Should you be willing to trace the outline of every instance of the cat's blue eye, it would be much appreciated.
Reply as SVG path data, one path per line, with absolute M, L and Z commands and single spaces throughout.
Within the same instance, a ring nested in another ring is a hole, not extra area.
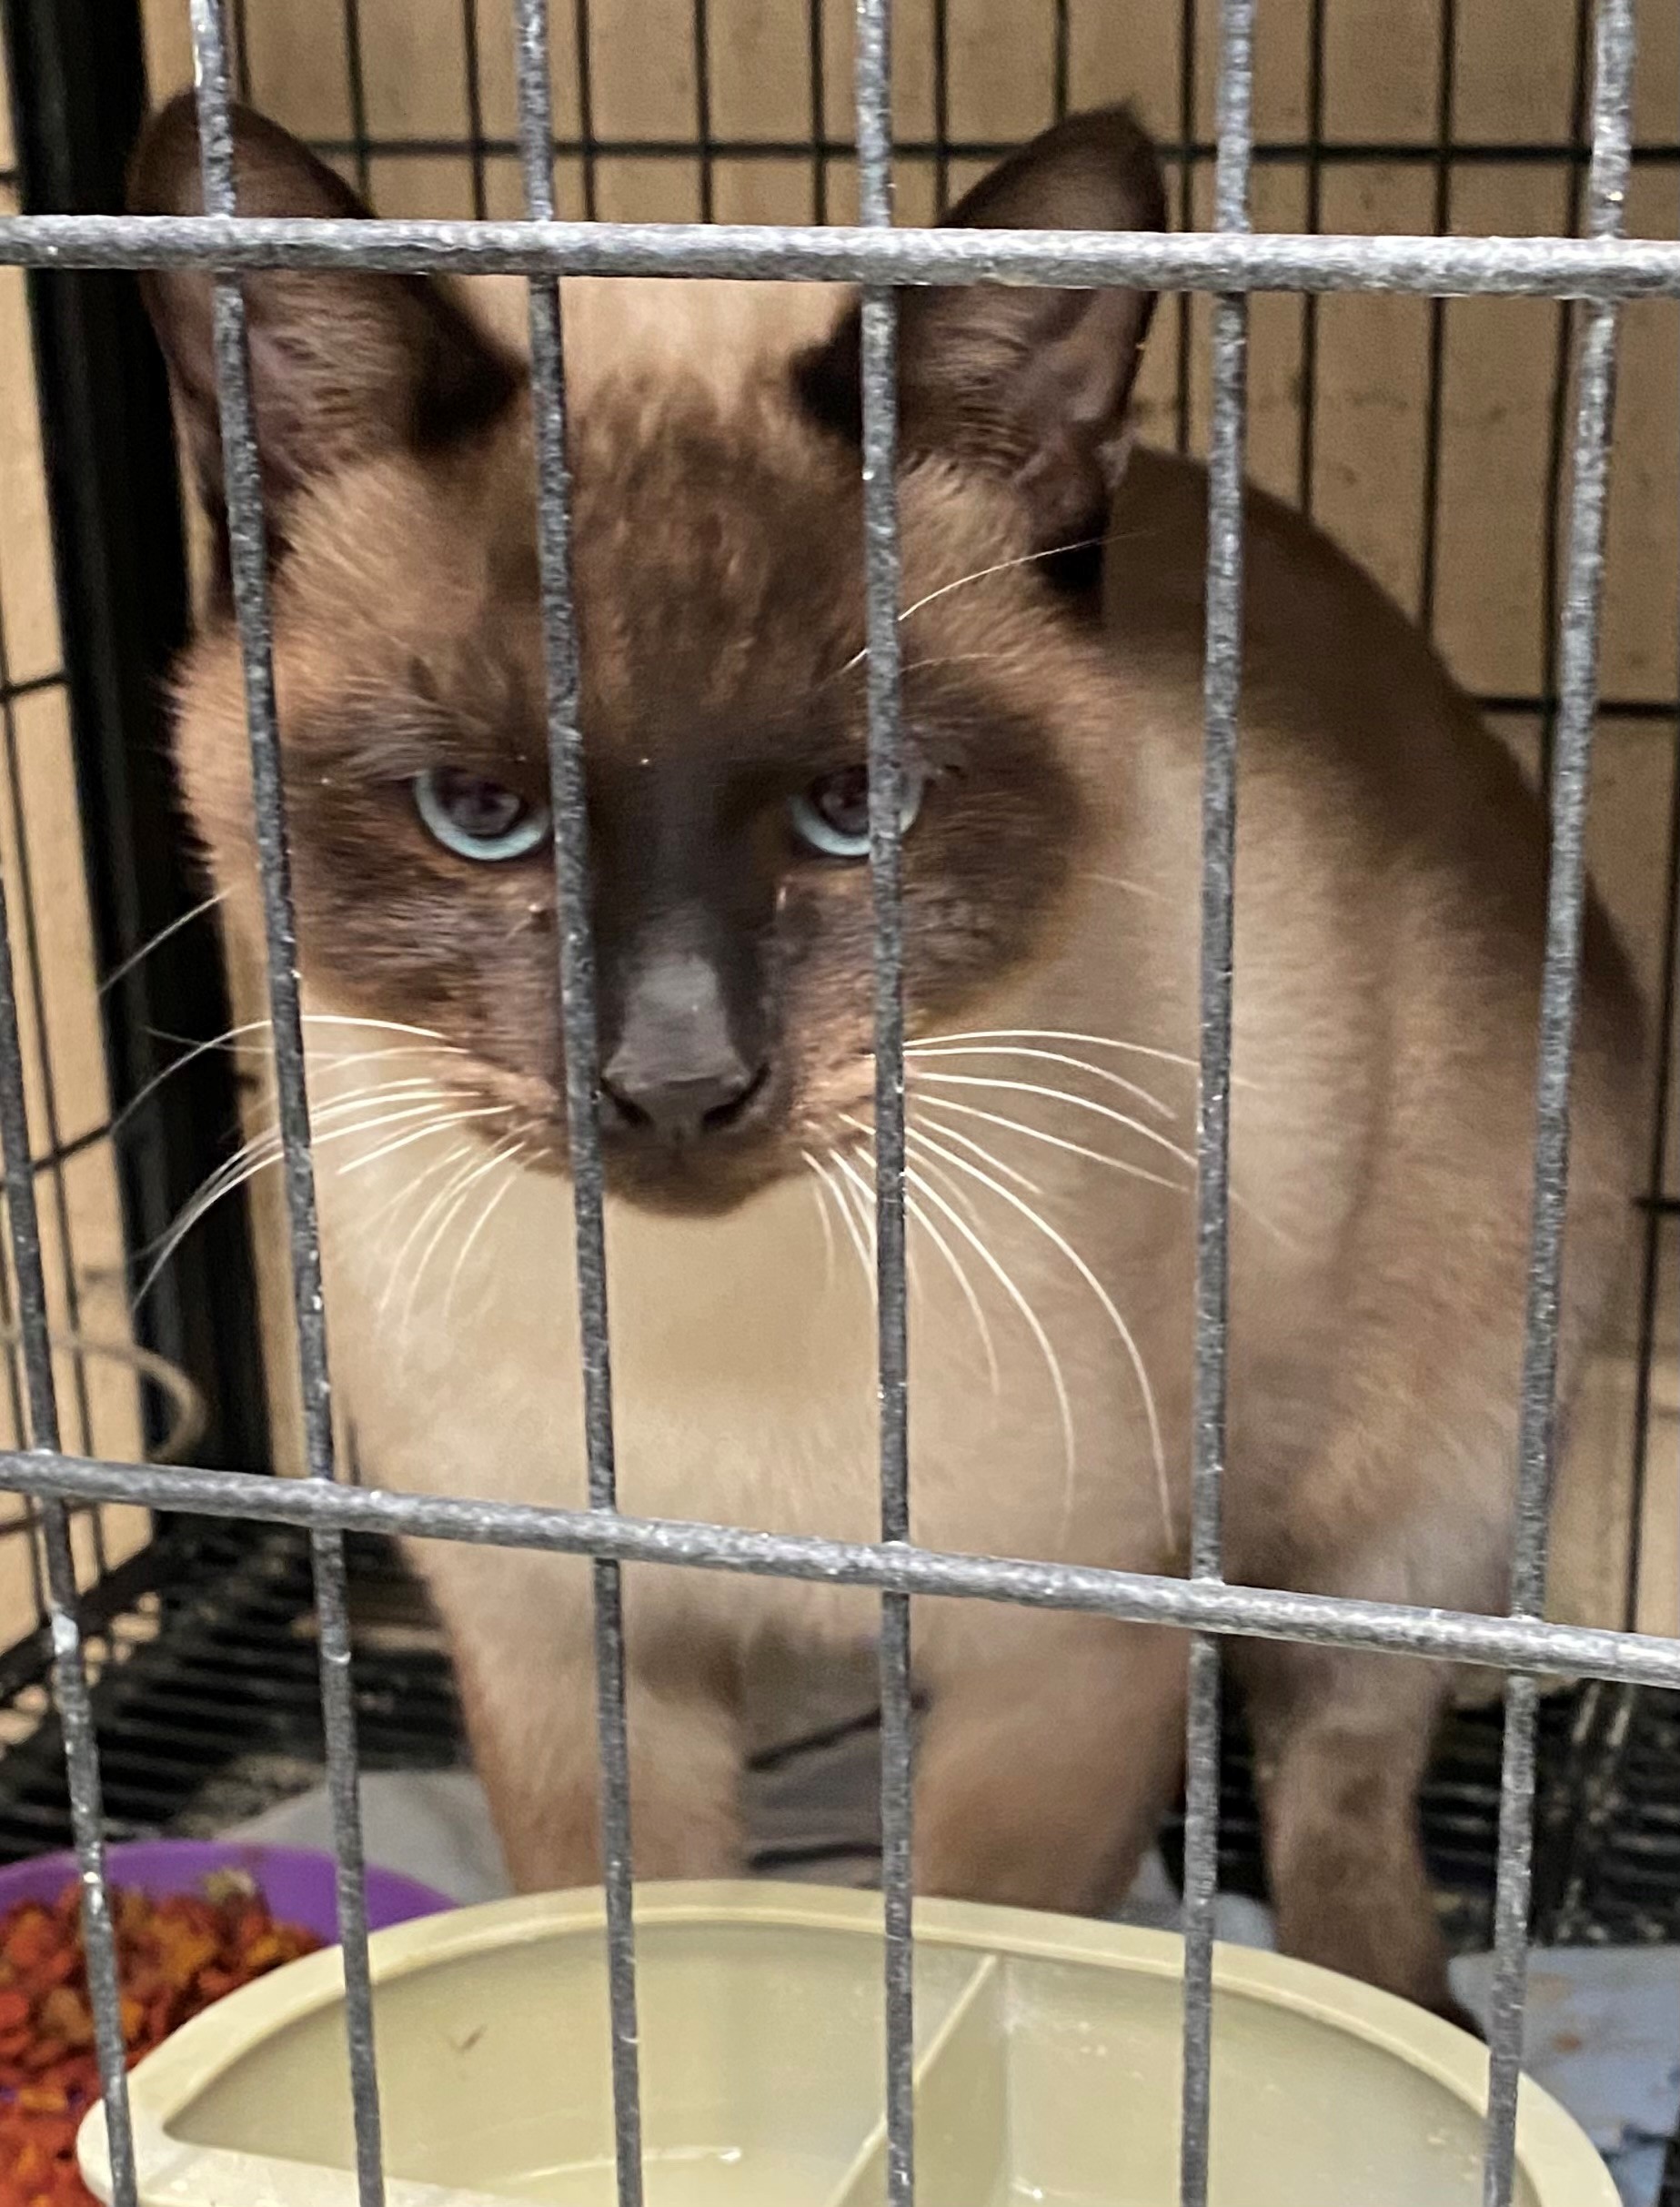
M 839 860 L 854 861 L 867 858 L 870 848 L 868 769 L 860 765 L 840 769 L 819 778 L 790 801 L 791 823 L 799 838 L 820 854 Z M 924 786 L 923 776 L 908 764 L 903 771 L 903 792 L 900 809 L 900 829 L 907 831 L 920 810 Z
M 438 842 L 458 856 L 478 862 L 506 862 L 528 855 L 548 838 L 550 816 L 547 805 L 533 805 L 508 786 L 463 769 L 433 768 L 415 777 L 411 785 L 418 818 Z

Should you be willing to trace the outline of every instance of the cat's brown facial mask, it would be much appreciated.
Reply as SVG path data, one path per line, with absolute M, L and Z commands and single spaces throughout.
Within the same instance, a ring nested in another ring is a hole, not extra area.
M 650 377 L 632 357 L 582 379 L 571 425 L 576 615 L 581 658 L 605 1132 L 613 1185 L 651 1205 L 720 1209 L 840 1138 L 873 1087 L 855 308 L 821 346 L 746 374 L 726 396 L 703 375 Z M 516 1105 L 533 1158 L 564 1160 L 564 1106 L 529 403 L 526 377 L 439 287 L 415 277 L 269 273 L 245 279 L 274 569 L 275 660 L 305 980 L 339 1009 L 440 1032 L 463 1097 Z M 907 1008 L 913 1030 L 958 1022 L 1044 942 L 1076 860 L 1091 774 L 1123 779 L 1123 735 L 1087 619 L 1044 556 L 1102 533 L 1149 302 L 1135 293 L 909 292 L 901 308 L 904 728 L 911 808 L 904 847 Z M 991 227 L 1158 227 L 1163 216 L 1154 156 L 1128 117 L 1112 113 L 1063 125 L 984 182 L 955 218 Z M 253 860 L 236 653 L 223 590 L 184 667 L 178 745 L 189 806 L 237 916 Z M 212 519 L 222 520 L 207 280 L 170 272 L 148 278 L 148 297 Z M 236 142 L 244 212 L 359 215 L 347 188 L 281 131 L 242 115 Z M 132 204 L 144 212 L 195 212 L 200 204 L 191 106 L 176 102 L 153 124 L 136 165 Z

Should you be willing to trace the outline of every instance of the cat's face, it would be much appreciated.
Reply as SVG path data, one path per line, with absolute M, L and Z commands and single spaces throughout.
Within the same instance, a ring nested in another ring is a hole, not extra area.
M 717 377 L 611 361 L 579 378 L 571 423 L 573 545 L 604 1137 L 611 1185 L 656 1208 L 719 1210 L 842 1142 L 871 1112 L 873 1018 L 860 490 L 855 432 L 855 320 L 844 315 L 829 340 Z M 275 556 L 275 658 L 302 961 L 311 997 L 340 1013 L 435 1033 L 450 1093 L 521 1141 L 527 1163 L 565 1164 L 565 1074 L 529 398 L 522 375 L 440 295 L 416 281 L 337 277 L 256 278 L 246 287 Z M 1086 821 L 1088 779 L 1110 733 L 1102 654 L 1055 550 L 1098 531 L 1146 306 L 1130 294 L 920 296 L 903 315 L 904 993 L 911 1032 L 961 1025 L 1052 932 Z M 213 609 L 181 676 L 180 754 L 188 803 L 236 909 L 253 861 L 236 645 L 225 607 Z M 995 223 L 1159 219 L 1152 165 L 1131 126 L 1112 117 L 1071 126 L 993 178 L 967 218 Z M 153 306 L 214 507 L 218 481 L 202 283 L 174 276 L 153 282 Z M 280 134 L 249 118 L 239 133 L 244 203 L 257 211 L 346 212 L 344 191 Z M 191 116 L 174 109 L 155 126 L 137 176 L 142 206 L 193 205 Z

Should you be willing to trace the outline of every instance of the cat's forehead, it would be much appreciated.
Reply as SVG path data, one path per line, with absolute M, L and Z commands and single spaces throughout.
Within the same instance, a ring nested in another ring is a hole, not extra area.
M 790 398 L 770 378 L 723 398 L 695 379 L 632 373 L 599 381 L 575 408 L 571 421 L 570 600 L 580 647 L 585 729 L 598 758 L 740 760 L 815 741 L 858 718 L 864 610 L 861 502 L 854 454 L 797 418 Z M 390 710 L 434 720 L 494 752 L 522 754 L 542 742 L 544 638 L 530 418 L 521 413 L 476 451 L 431 467 L 407 462 L 336 489 L 297 546 L 286 628 L 312 693 L 329 715 L 347 698 L 388 697 Z M 987 562 L 996 542 L 952 500 L 911 490 L 905 499 L 905 586 L 924 596 Z M 918 621 L 917 644 L 963 622 L 966 610 L 958 594 Z
M 581 411 L 574 448 L 574 582 L 588 690 L 599 719 L 643 718 L 679 703 L 701 716 L 749 697 L 799 693 L 832 676 L 861 640 L 861 499 L 850 457 L 797 419 L 787 389 L 770 378 L 722 399 L 701 385 L 671 378 L 654 392 L 640 378 L 603 385 Z
M 656 391 L 637 375 L 596 388 L 570 422 L 569 614 L 578 642 L 585 720 L 593 748 L 683 749 L 710 726 L 771 726 L 833 689 L 862 640 L 860 495 L 845 455 L 799 431 L 768 392 L 727 408 L 701 387 L 675 380 Z M 384 632 L 377 650 L 388 679 L 421 683 L 436 703 L 478 719 L 488 690 L 503 723 L 540 708 L 545 630 L 530 423 L 522 414 L 472 459 L 371 495 L 359 524 L 381 574 L 367 594 Z
M 860 719 L 865 612 L 861 490 L 857 448 L 810 418 L 796 396 L 792 359 L 835 308 L 821 287 L 599 284 L 567 299 L 570 597 L 580 650 L 584 728 L 598 761 L 745 763 L 828 741 Z M 304 518 L 287 578 L 287 656 L 314 700 L 307 719 L 330 724 L 351 695 L 460 737 L 488 763 L 541 752 L 545 677 L 532 400 L 527 396 L 479 439 L 442 455 L 402 455 L 327 487 Z M 909 660 L 996 655 L 1011 623 L 1014 590 L 951 588 L 1008 558 L 1008 509 L 977 483 L 917 467 L 902 479 L 900 502 L 904 598 L 922 604 L 905 638 Z

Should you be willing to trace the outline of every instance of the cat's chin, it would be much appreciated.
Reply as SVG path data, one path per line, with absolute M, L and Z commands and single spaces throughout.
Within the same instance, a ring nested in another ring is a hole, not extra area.
M 782 1175 L 768 1170 L 752 1176 L 742 1174 L 722 1177 L 709 1172 L 671 1173 L 660 1177 L 640 1173 L 622 1175 L 609 1170 L 607 1181 L 609 1196 L 653 1216 L 693 1220 L 721 1219 L 736 1212 L 773 1185 Z
M 728 1216 L 787 1177 L 788 1170 L 774 1149 L 750 1155 L 738 1154 L 725 1160 L 714 1154 L 685 1155 L 684 1152 L 629 1156 L 609 1143 L 604 1154 L 606 1189 L 609 1199 L 651 1215 L 679 1219 L 703 1220 Z M 568 1172 L 564 1154 L 557 1149 L 532 1162 L 536 1169 L 563 1175 Z

